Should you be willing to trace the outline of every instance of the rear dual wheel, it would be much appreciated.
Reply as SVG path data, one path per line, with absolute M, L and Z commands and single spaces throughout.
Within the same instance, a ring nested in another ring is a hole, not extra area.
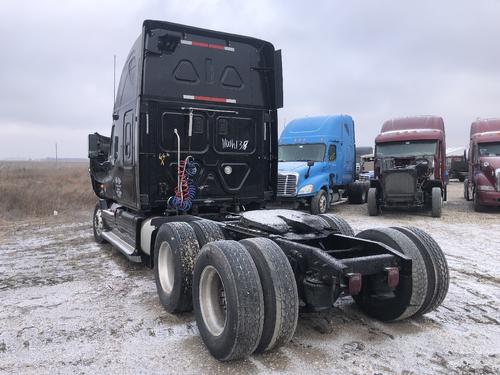
M 172 222 L 163 224 L 158 231 L 155 242 L 154 251 L 154 272 L 158 295 L 161 303 L 167 311 L 172 313 L 190 311 L 192 310 L 192 281 L 193 267 L 199 248 L 195 232 L 190 225 L 184 222 Z
M 204 343 L 215 358 L 225 361 L 243 358 L 254 352 L 261 352 L 273 349 L 285 344 L 291 339 L 295 330 L 298 316 L 298 296 L 293 272 L 284 253 L 273 241 L 262 238 L 255 238 L 239 241 L 217 241 L 206 244 L 201 250 L 194 269 L 193 300 L 197 324 Z
M 350 185 L 349 193 L 348 198 L 350 204 L 361 204 L 365 203 L 367 195 L 367 191 L 366 184 L 358 181 L 356 181 Z
M 239 241 L 250 254 L 257 268 L 261 282 L 264 300 L 264 321 L 263 332 L 260 340 L 255 352 L 260 353 L 277 348 L 289 342 L 294 334 L 297 324 L 299 308 L 297 288 L 294 273 L 286 256 L 278 245 L 274 242 L 265 238 L 252 238 Z
M 341 217 L 333 214 L 322 214 L 318 215 L 325 223 L 327 228 L 334 230 L 336 233 L 349 236 L 354 236 L 354 231 L 348 222 Z
M 166 223 L 161 226 L 156 237 L 154 251 L 154 272 L 158 295 L 161 303 L 167 311 L 172 313 L 190 311 L 192 310 L 192 279 L 194 263 L 200 247 L 209 242 L 225 238 L 222 231 L 217 224 L 208 220 L 198 220 L 187 223 L 183 222 Z
M 201 248 L 206 244 L 210 242 L 226 239 L 222 231 L 221 227 L 213 221 L 203 219 L 201 220 L 196 220 L 189 223 L 189 225 L 193 228 L 200 247 Z
M 416 314 L 423 305 L 427 291 L 427 272 L 423 258 L 417 247 L 408 237 L 396 230 L 391 228 L 379 228 L 375 229 L 370 229 L 360 232 L 356 237 L 383 243 L 404 254 L 412 259 L 412 275 L 411 279 L 401 277 L 398 286 L 393 290 L 390 289 L 383 283 L 371 276 L 364 277 L 362 281 L 362 289 L 361 293 L 353 297 L 356 302 L 364 312 L 371 316 L 384 321 L 402 320 Z
M 369 276 L 363 279 L 363 287 L 361 293 L 353 298 L 364 312 L 371 316 L 384 321 L 400 320 L 424 314 L 433 310 L 441 304 L 445 297 L 448 289 L 449 279 L 448 267 L 443 253 L 439 246 L 430 235 L 417 228 L 411 227 L 396 227 L 394 228 L 382 228 L 365 230 L 357 235 L 357 237 L 379 242 L 389 246 L 412 259 L 412 269 L 411 280 L 401 276 L 399 285 L 393 290 Z
M 407 227 L 393 227 L 397 230 L 409 237 L 418 248 L 423 258 L 427 273 L 427 280 L 428 288 L 425 300 L 421 308 L 415 315 L 422 315 L 434 310 L 442 303 L 447 293 L 449 285 L 449 271 L 447 262 L 444 253 L 438 244 L 430 235 L 419 228 L 409 226 Z

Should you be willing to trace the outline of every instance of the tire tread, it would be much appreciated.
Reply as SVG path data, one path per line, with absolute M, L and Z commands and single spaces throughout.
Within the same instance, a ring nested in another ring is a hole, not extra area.
M 298 319 L 299 305 L 297 286 L 293 271 L 287 257 L 276 243 L 266 238 L 252 238 L 240 241 L 241 244 L 246 247 L 256 264 L 261 263 L 255 258 L 259 257 L 265 261 L 264 269 L 258 269 L 263 289 L 270 288 L 274 289 L 270 296 L 276 301 L 266 301 L 266 291 L 263 290 L 264 296 L 264 330 L 259 344 L 256 349 L 256 352 L 262 352 L 274 349 L 284 345 L 290 341 L 295 331 Z M 271 285 L 265 285 L 263 281 L 269 279 Z M 268 331 L 274 332 L 269 338 Z M 262 272 L 267 272 L 267 275 L 262 275 Z M 275 313 L 274 320 L 272 314 Z
M 343 235 L 354 236 L 354 230 L 346 220 L 341 217 L 337 215 L 331 214 L 321 214 L 317 215 L 327 223 L 328 227 L 334 230 Z
M 219 225 L 214 222 L 210 220 L 203 219 L 201 220 L 196 220 L 189 223 L 192 228 L 193 228 L 197 238 L 200 248 L 206 244 L 210 242 L 226 239 Z
M 199 247 L 195 233 L 191 226 L 184 222 L 170 222 L 162 225 L 159 230 L 166 232 L 166 241 L 168 241 L 172 250 L 178 254 L 180 259 L 180 265 L 183 275 L 180 287 L 180 294 L 177 300 L 172 300 L 167 304 L 160 298 L 164 307 L 170 312 L 174 313 L 179 312 L 192 311 L 192 277 L 195 259 L 199 252 Z M 157 272 L 157 253 L 160 247 L 160 238 L 158 234 L 155 243 L 155 277 Z M 157 289 L 161 288 L 157 279 Z M 174 282 L 174 288 L 178 287 Z M 171 295 L 175 294 L 172 291 Z
M 410 317 L 416 314 L 421 308 L 426 298 L 428 286 L 427 283 L 427 274 L 424 260 L 417 247 L 407 236 L 393 228 L 377 228 L 375 229 L 369 229 L 359 233 L 357 237 L 369 239 L 373 239 L 373 235 L 382 235 L 386 241 L 379 241 L 393 247 L 392 242 L 396 245 L 395 250 L 399 251 L 406 255 L 412 259 L 412 290 L 409 304 L 400 315 L 390 320 L 402 320 Z
M 244 246 L 236 241 L 230 240 L 221 240 L 207 243 L 200 252 L 195 270 L 195 279 L 198 283 L 202 270 L 198 263 L 199 260 L 205 257 L 209 257 L 211 253 L 217 253 L 222 255 L 226 264 L 229 268 L 229 272 L 225 276 L 229 278 L 231 286 L 225 285 L 224 288 L 235 288 L 237 299 L 237 322 L 235 329 L 237 330 L 235 339 L 233 343 L 227 343 L 231 346 L 224 355 L 213 352 L 208 341 L 204 336 L 201 328 L 200 331 L 207 347 L 216 358 L 222 361 L 226 361 L 240 359 L 249 356 L 256 348 L 261 338 L 264 321 L 264 311 L 262 289 L 257 269 L 250 255 Z M 199 328 L 202 321 L 201 312 L 196 311 L 198 308 L 197 301 L 195 305 L 196 318 Z M 218 269 L 219 274 L 222 271 Z
M 404 227 L 404 228 L 414 233 L 423 242 L 433 264 L 436 277 L 436 289 L 433 296 L 428 304 L 417 314 L 422 315 L 434 310 L 443 303 L 449 288 L 449 270 L 446 258 L 441 248 L 435 240 L 426 232 L 418 228 L 410 226 Z

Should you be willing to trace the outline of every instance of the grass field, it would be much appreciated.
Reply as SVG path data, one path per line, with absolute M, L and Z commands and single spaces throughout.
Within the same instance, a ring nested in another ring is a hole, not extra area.
M 56 210 L 59 214 L 91 209 L 95 203 L 95 196 L 92 190 L 88 170 L 88 162 L 60 162 L 56 165 L 54 161 L 0 161 L 0 220 L 14 220 L 53 215 Z

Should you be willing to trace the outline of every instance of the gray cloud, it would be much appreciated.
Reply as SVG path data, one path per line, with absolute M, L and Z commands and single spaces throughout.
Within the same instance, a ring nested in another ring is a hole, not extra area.
M 45 157 L 53 154 L 54 143 L 58 141 L 61 155 L 71 157 L 86 157 L 86 134 L 95 131 L 108 134 L 111 122 L 113 82 L 112 77 L 113 53 L 118 56 L 117 72 L 121 72 L 121 63 L 139 32 L 142 20 L 148 18 L 166 20 L 252 36 L 268 40 L 283 50 L 285 106 L 280 112 L 280 123 L 305 115 L 336 113 L 349 113 L 356 119 L 358 144 L 371 144 L 383 121 L 392 117 L 419 114 L 435 114 L 445 117 L 449 145 L 466 145 L 469 124 L 477 117 L 500 117 L 500 46 L 497 39 L 500 34 L 500 2 L 495 0 L 469 1 L 444 0 L 440 1 L 320 1 L 307 3 L 296 1 L 265 2 L 209 1 L 146 1 L 139 3 L 116 1 L 8 1 L 3 3 L 0 19 L 0 157 Z

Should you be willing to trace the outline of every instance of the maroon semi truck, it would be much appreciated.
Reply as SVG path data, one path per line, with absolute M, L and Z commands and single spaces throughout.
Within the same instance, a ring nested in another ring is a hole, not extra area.
M 445 132 L 443 118 L 433 116 L 418 116 L 389 120 L 384 123 L 380 132 L 375 141 L 375 179 L 371 181 L 371 185 L 368 195 L 368 212 L 370 216 L 378 215 L 381 208 L 390 208 L 431 209 L 433 217 L 441 217 L 442 203 L 446 198 L 447 192 L 445 175 L 446 163 L 445 159 L 446 155 Z
M 500 207 L 500 119 L 485 119 L 471 123 L 469 157 L 469 176 L 464 182 L 464 195 L 465 199 L 474 201 L 474 207 L 476 211 L 481 211 L 484 206 L 493 206 Z

